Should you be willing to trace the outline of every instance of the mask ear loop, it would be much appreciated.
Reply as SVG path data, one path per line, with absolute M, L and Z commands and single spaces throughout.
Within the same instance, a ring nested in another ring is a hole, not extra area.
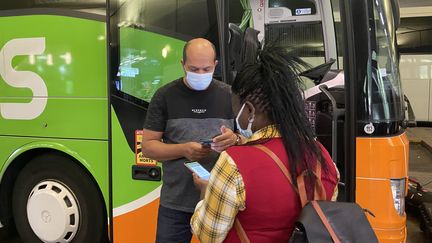
M 248 118 L 249 123 L 252 123 L 254 121 L 255 115 L 255 111 L 254 114 L 250 115 L 252 116 Z
M 244 102 L 240 110 L 239 109 L 239 113 L 237 115 L 238 119 L 239 118 L 245 107 L 245 103 Z
M 254 121 L 255 115 L 254 113 L 252 116 L 248 118 L 248 122 L 251 123 Z
M 248 125 L 247 129 L 250 130 L 251 130 L 252 126 L 255 116 L 255 114 L 252 115 L 252 116 L 248 118 Z

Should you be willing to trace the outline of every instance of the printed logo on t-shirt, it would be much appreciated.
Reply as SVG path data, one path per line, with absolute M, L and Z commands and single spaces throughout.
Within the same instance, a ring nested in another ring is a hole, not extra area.
M 198 114 L 202 114 L 206 112 L 206 109 L 192 109 L 192 112 Z

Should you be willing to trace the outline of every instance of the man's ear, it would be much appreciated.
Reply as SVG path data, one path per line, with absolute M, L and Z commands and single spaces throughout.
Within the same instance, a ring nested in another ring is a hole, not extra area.
M 181 60 L 181 61 L 182 66 L 186 65 L 184 64 L 184 60 Z
M 218 64 L 218 60 L 215 60 L 215 68 Z

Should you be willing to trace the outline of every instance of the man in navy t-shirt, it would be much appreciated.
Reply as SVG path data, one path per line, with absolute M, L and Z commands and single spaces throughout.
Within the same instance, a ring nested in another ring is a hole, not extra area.
M 234 124 L 231 103 L 230 86 L 213 78 L 213 73 L 217 64 L 215 48 L 213 44 L 207 40 L 199 38 L 190 41 L 184 46 L 182 64 L 185 72 L 185 76 L 162 87 L 157 91 L 150 103 L 144 127 L 142 146 L 143 154 L 147 157 L 163 162 L 163 184 L 161 192 L 157 230 L 157 242 L 190 242 L 191 238 L 190 220 L 200 196 L 198 191 L 194 186 L 191 172 L 184 166 L 184 162 L 197 161 L 210 171 L 213 167 L 218 157 L 218 153 L 239 142 L 239 136 L 232 132 Z M 204 146 L 199 142 L 204 139 L 213 139 L 212 147 Z

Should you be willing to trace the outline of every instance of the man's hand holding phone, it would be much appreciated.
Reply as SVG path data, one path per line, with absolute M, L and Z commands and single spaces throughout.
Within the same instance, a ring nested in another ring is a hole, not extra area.
M 208 156 L 211 151 L 210 145 L 209 147 L 206 147 L 202 146 L 202 144 L 195 142 L 189 142 L 184 144 L 183 143 L 184 150 L 183 154 L 185 155 L 183 156 L 189 160 L 194 161 L 200 160 Z

